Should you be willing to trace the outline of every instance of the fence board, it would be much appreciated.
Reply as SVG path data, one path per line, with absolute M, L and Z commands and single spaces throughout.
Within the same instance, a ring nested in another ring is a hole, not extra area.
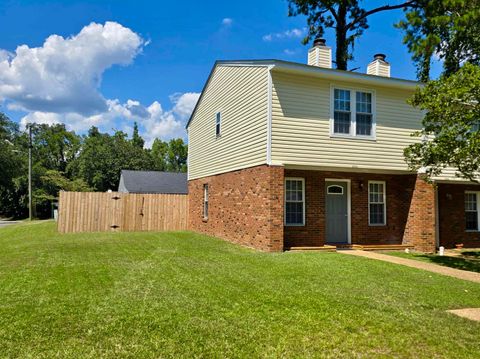
M 58 231 L 62 233 L 112 231 L 158 231 L 181 230 L 187 229 L 188 204 L 187 195 L 164 194 L 134 194 L 113 192 L 109 193 L 97 192 L 65 192 L 61 191 L 59 196 Z

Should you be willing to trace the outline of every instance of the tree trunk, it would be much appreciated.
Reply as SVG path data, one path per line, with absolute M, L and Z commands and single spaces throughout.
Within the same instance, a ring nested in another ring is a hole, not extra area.
M 338 20 L 336 26 L 336 52 L 335 56 L 336 68 L 342 70 L 347 70 L 348 56 L 347 31 L 346 19 L 347 11 L 346 5 L 345 1 L 342 1 L 339 6 L 338 13 Z

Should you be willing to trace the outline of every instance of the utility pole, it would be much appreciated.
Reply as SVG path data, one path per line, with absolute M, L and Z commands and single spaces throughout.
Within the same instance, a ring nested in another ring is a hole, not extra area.
M 32 126 L 31 124 L 27 124 L 27 126 L 29 134 L 29 146 L 28 153 L 29 157 L 28 162 L 28 193 L 29 199 L 28 197 L 29 205 L 29 219 L 31 222 L 33 213 L 32 212 Z

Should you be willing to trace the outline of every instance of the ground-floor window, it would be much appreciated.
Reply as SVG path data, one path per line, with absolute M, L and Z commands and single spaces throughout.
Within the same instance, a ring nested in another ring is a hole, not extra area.
M 368 195 L 369 213 L 369 225 L 386 225 L 386 185 L 384 181 L 369 181 L 368 186 L 369 191 Z
M 204 184 L 203 187 L 203 194 L 204 192 L 203 201 L 203 217 L 205 220 L 208 219 L 208 184 Z
M 305 183 L 303 178 L 286 178 L 285 183 L 285 225 L 290 226 L 300 226 L 304 225 L 305 221 Z
M 479 218 L 479 202 L 480 192 L 471 192 L 467 191 L 465 194 L 465 208 L 466 230 L 469 231 L 477 231 L 480 229 L 479 226 L 480 219 Z

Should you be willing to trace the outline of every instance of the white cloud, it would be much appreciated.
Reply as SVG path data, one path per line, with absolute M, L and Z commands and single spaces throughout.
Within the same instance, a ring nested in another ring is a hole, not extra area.
M 18 46 L 14 54 L 0 49 L 0 103 L 6 99 L 9 109 L 28 112 L 20 121 L 23 126 L 29 122 L 52 124 L 57 123 L 66 123 L 67 127 L 76 131 L 83 131 L 95 125 L 106 132 L 114 129 L 129 130 L 133 121 L 137 121 L 148 144 L 152 143 L 155 137 L 166 139 L 173 137 L 185 137 L 184 125 L 199 97 L 198 93 L 178 93 L 171 96 L 172 107 L 166 112 L 157 100 L 147 107 L 136 100 L 131 99 L 123 103 L 117 99 L 106 99 L 99 91 L 103 73 L 109 68 L 115 65 L 129 65 L 147 44 L 139 35 L 115 22 L 107 22 L 103 25 L 94 23 L 84 27 L 77 35 L 66 38 L 56 35 L 49 36 L 41 47 L 31 48 L 26 45 Z
M 9 56 L 0 55 L 0 96 L 7 98 L 14 102 L 16 108 L 28 111 L 36 111 L 61 113 L 73 112 L 85 115 L 90 115 L 107 109 L 106 99 L 98 92 L 103 72 L 114 65 L 128 65 L 143 48 L 143 39 L 131 30 L 115 22 L 107 22 L 103 25 L 92 23 L 82 29 L 77 35 L 67 38 L 57 35 L 52 35 L 47 38 L 41 47 L 30 48 L 26 45 L 18 46 L 14 53 Z
M 230 18 L 226 17 L 228 18 L 223 18 L 222 20 L 222 24 L 223 26 L 227 26 L 227 27 L 232 25 L 233 24 L 233 20 L 234 19 Z
M 272 33 L 264 35 L 262 38 L 264 41 L 269 42 L 275 40 L 279 40 L 296 38 L 300 38 L 306 35 L 306 28 L 298 29 L 300 28 L 294 28 L 292 29 L 286 30 L 282 32 Z

